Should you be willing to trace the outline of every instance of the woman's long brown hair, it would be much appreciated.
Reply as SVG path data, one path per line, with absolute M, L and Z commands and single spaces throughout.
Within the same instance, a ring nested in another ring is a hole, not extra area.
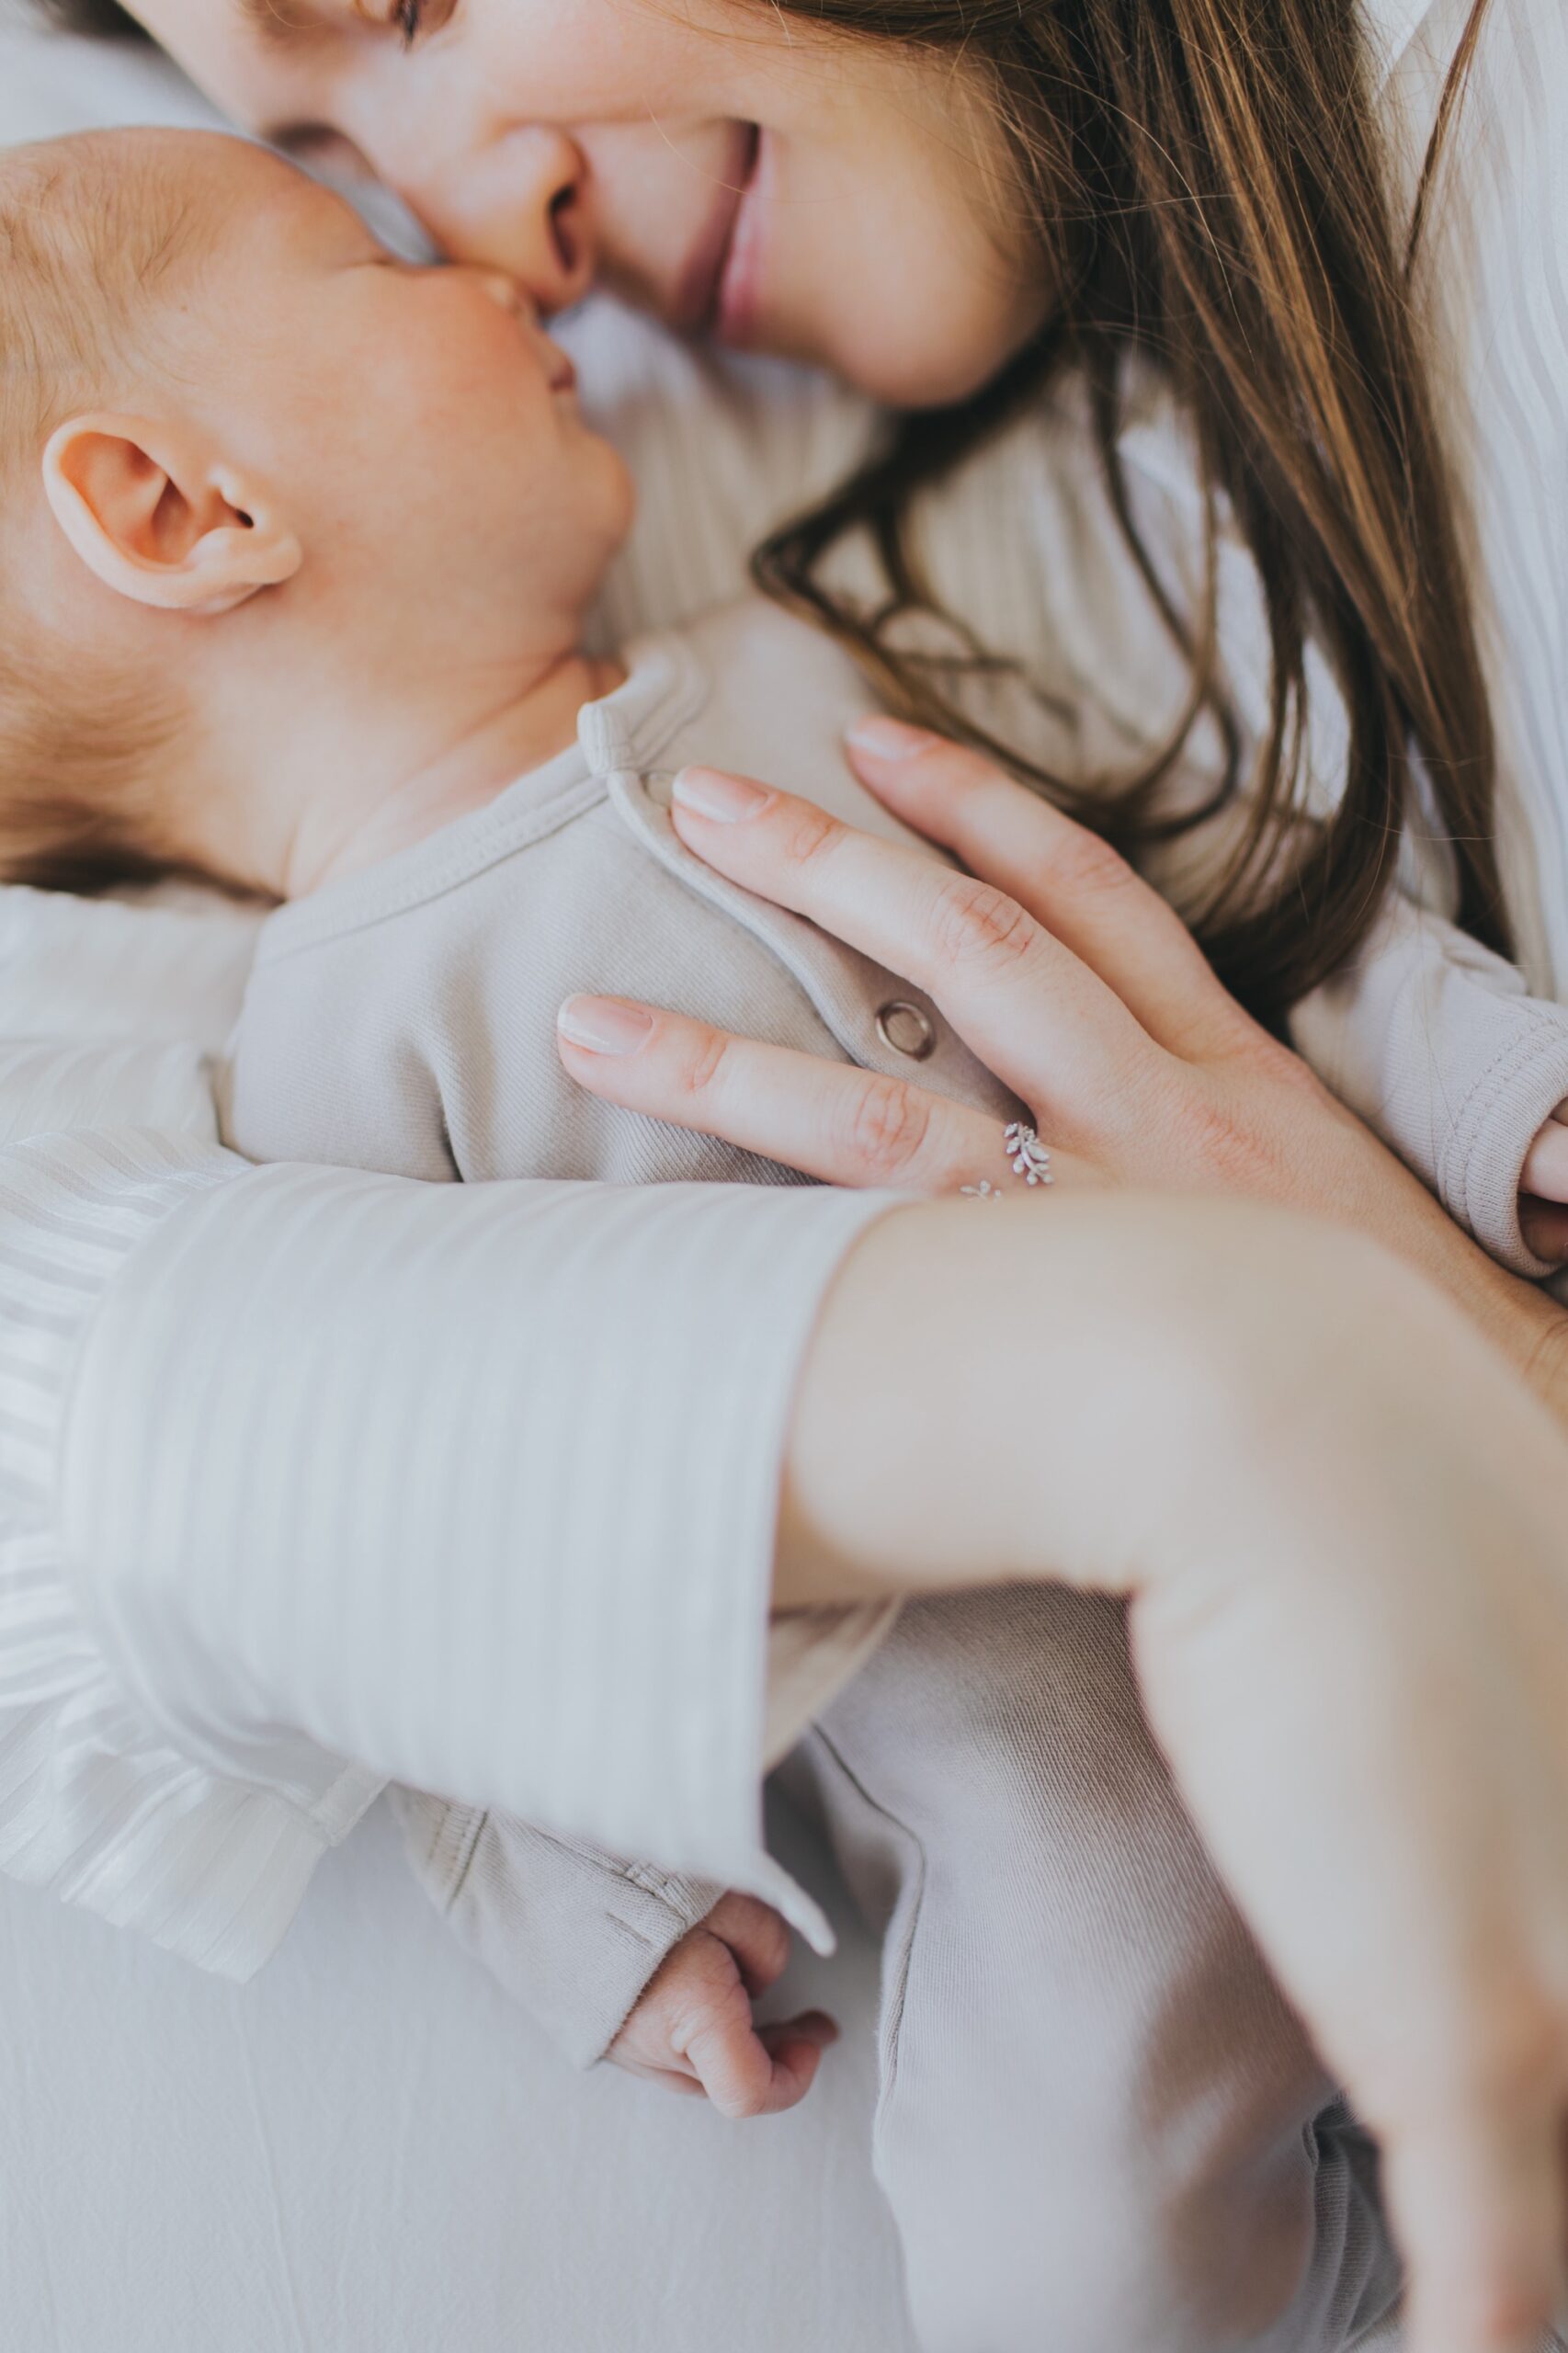
M 1494 742 L 1455 515 L 1408 288 L 1437 152 L 1471 59 L 1487 0 L 1477 0 L 1445 93 L 1409 239 L 1396 237 L 1368 71 L 1361 0 L 767 0 L 816 26 L 958 59 L 1002 125 L 1055 307 L 1033 344 L 973 402 L 901 418 L 875 457 L 829 500 L 770 537 L 754 561 L 759 583 L 845 638 L 908 712 L 986 747 L 1137 858 L 1238 796 L 1245 813 L 1239 848 L 1195 919 L 1199 938 L 1222 979 L 1271 1026 L 1364 939 L 1387 890 L 1424 774 L 1426 821 L 1451 847 L 1464 926 L 1493 946 L 1508 945 L 1494 845 Z M 1139 774 L 1067 785 L 969 723 L 926 668 L 897 657 L 888 633 L 901 613 L 931 603 L 907 530 L 912 501 L 1069 368 L 1086 381 L 1111 501 L 1157 613 L 1191 664 L 1191 690 L 1166 745 Z M 1196 618 L 1179 612 L 1139 540 L 1118 446 L 1125 361 L 1136 350 L 1165 370 L 1191 421 L 1207 503 L 1210 550 L 1223 505 L 1259 569 L 1272 651 L 1272 717 L 1251 774 L 1242 775 L 1215 644 L 1213 597 Z M 1348 772 L 1335 813 L 1303 824 L 1308 640 L 1326 652 L 1349 713 Z M 1161 790 L 1205 709 L 1218 721 L 1231 756 L 1210 810 L 1172 816 Z M 854 530 L 869 534 L 888 595 L 875 611 L 853 608 L 824 585 L 824 558 Z M 44 0 L 84 31 L 128 28 L 113 0 Z
M 1243 796 L 1242 846 L 1196 918 L 1199 935 L 1222 979 L 1270 1025 L 1353 952 L 1378 913 L 1414 806 L 1413 755 L 1426 775 L 1428 821 L 1451 846 L 1465 926 L 1493 946 L 1507 942 L 1493 838 L 1494 741 L 1455 516 L 1409 292 L 1410 269 L 1437 152 L 1473 51 L 1486 0 L 1477 1 L 1447 90 L 1408 244 L 1395 236 L 1358 0 L 775 0 L 779 6 L 865 36 L 954 54 L 989 83 L 1059 301 L 1037 342 L 976 402 L 901 419 L 871 462 L 822 506 L 772 535 L 755 561 L 763 585 L 826 623 L 857 650 L 910 713 L 993 750 L 1132 857 L 1213 812 L 1163 815 L 1161 789 L 1202 710 L 1219 718 L 1232 753 L 1218 799 Z M 1085 377 L 1110 498 L 1155 608 L 1191 662 L 1192 689 L 1169 741 L 1138 775 L 1067 787 L 964 722 L 932 676 L 889 652 L 890 624 L 929 599 L 906 532 L 912 499 L 1069 367 Z M 1242 775 L 1219 676 L 1212 612 L 1179 614 L 1139 540 L 1119 453 L 1120 385 L 1132 349 L 1165 370 L 1192 423 L 1212 534 L 1222 502 L 1257 563 L 1272 645 L 1272 719 L 1251 774 Z M 1328 655 L 1349 714 L 1348 773 L 1336 812 L 1303 825 L 1306 647 L 1313 636 Z M 845 533 L 869 533 L 889 590 L 876 611 L 854 609 L 823 585 L 822 561 Z

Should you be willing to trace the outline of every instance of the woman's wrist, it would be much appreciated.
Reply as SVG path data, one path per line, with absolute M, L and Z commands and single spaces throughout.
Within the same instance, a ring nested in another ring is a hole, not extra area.
M 1548 1292 L 1496 1266 L 1454 1230 L 1441 1264 L 1431 1268 L 1436 1282 L 1460 1306 L 1483 1335 L 1495 1346 L 1560 1421 L 1568 1426 L 1568 1313 Z
M 1562 1423 L 1568 1426 L 1568 1313 L 1545 1290 L 1500 1266 L 1458 1226 L 1414 1176 L 1399 1168 L 1397 1193 L 1385 1185 L 1365 1195 L 1361 1215 L 1346 1212 L 1358 1228 L 1383 1243 L 1451 1300 Z M 1398 1166 L 1374 1144 L 1384 1172 Z M 1354 1203 L 1358 1188 L 1347 1187 L 1346 1199 Z

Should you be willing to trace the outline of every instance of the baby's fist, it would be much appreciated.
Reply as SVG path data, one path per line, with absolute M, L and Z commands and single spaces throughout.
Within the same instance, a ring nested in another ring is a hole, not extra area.
M 789 1931 L 778 1914 L 755 1897 L 731 1892 L 668 1952 L 609 2049 L 608 2057 L 629 2072 L 682 2092 L 706 2096 L 725 2117 L 743 2118 L 782 2112 L 797 2104 L 810 2089 L 824 2049 L 837 2038 L 836 2026 L 820 2011 L 758 2029 L 751 2003 L 778 1978 L 789 1954 Z

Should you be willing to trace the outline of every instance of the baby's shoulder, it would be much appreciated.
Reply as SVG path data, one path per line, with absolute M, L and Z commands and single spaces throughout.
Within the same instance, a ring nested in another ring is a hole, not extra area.
M 846 648 L 822 630 L 756 596 L 715 609 L 673 634 L 703 680 L 703 690 L 671 735 L 656 746 L 649 744 L 640 766 L 672 770 L 687 764 L 710 766 L 754 777 L 817 804 L 849 824 L 893 839 L 912 838 L 856 779 L 846 757 L 845 736 L 852 725 L 879 705 L 869 679 Z
M 790 728 L 804 735 L 836 737 L 877 699 L 866 676 L 849 652 L 828 632 L 760 596 L 749 596 L 705 612 L 676 633 L 704 674 L 707 689 L 705 717 L 710 725 L 729 721 L 750 733 L 762 725 Z
M 700 764 L 756 775 L 775 786 L 819 801 L 836 802 L 838 777 L 848 778 L 842 749 L 845 731 L 874 704 L 875 696 L 854 659 L 827 634 L 758 596 L 714 608 L 664 638 L 663 645 L 676 649 L 698 683 L 669 727 L 640 729 L 633 748 L 634 764 L 645 771 Z

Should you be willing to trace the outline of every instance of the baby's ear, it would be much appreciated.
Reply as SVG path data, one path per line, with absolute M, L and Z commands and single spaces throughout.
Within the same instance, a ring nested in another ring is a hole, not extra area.
M 194 614 L 218 614 L 294 575 L 302 561 L 301 546 L 265 495 L 223 461 L 195 426 L 94 413 L 59 426 L 47 443 L 42 460 L 45 492 L 55 518 L 75 551 L 104 585 L 143 605 Z

